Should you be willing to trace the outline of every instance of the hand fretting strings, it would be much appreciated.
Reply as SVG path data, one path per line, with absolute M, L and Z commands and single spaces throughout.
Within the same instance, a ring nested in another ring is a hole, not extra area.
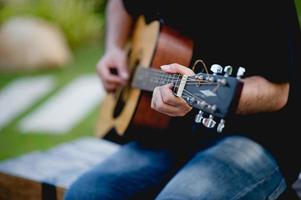
M 144 78 L 149 78 L 144 81 L 146 81 L 152 82 L 158 84 L 158 86 L 163 85 L 170 83 L 175 83 L 179 81 L 182 77 L 182 75 L 180 74 L 168 74 L 164 72 L 158 70 L 150 69 L 144 69 L 142 70 L 147 71 L 148 76 Z M 186 83 L 186 84 L 190 84 L 211 85 L 218 85 L 218 83 L 209 81 L 207 80 L 203 80 L 197 79 L 193 77 L 189 77 Z M 141 72 L 141 69 L 140 70 Z
M 179 86 L 182 76 L 181 74 L 169 74 L 157 69 L 151 68 L 143 68 L 139 67 L 136 72 L 140 78 L 139 82 L 145 85 L 147 85 L 153 88 L 167 84 L 173 83 L 173 92 L 175 93 Z M 197 86 L 206 85 L 215 85 L 217 86 L 212 89 L 213 93 L 217 91 L 221 84 L 218 82 L 213 82 L 206 79 L 198 79 L 200 78 L 194 76 L 190 76 L 186 82 L 186 85 L 199 85 Z M 197 64 L 201 63 L 203 66 L 203 70 L 201 71 L 205 71 L 208 76 L 208 72 L 207 67 L 203 61 L 202 60 L 198 60 L 193 64 L 193 69 L 195 69 L 197 65 Z M 192 94 L 184 88 L 183 95 L 183 97 L 189 97 L 201 100 L 200 98 Z
M 182 75 L 178 74 L 168 74 L 164 72 L 158 70 L 150 69 L 143 69 L 143 70 L 148 72 L 149 78 L 146 80 L 144 81 L 149 81 L 157 86 L 159 86 L 167 84 L 172 83 L 174 87 L 173 88 L 173 92 L 176 93 L 177 88 L 178 90 L 179 82 L 181 81 Z M 190 77 L 186 83 L 186 84 L 211 85 L 218 85 L 217 83 L 213 83 L 206 80 L 200 80 Z M 202 101 L 204 100 L 192 94 L 184 88 L 183 95 L 183 97 L 188 97 L 193 98 L 200 101 Z

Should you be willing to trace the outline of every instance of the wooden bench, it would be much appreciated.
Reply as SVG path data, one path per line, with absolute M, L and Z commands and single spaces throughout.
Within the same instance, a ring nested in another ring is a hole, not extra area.
M 32 152 L 13 159 L 0 162 L 0 200 L 16 200 L 20 199 L 41 200 L 63 200 L 65 191 L 72 183 L 78 177 L 83 173 L 96 165 L 118 150 L 120 145 L 106 140 L 93 137 L 87 137 L 63 144 L 43 152 Z

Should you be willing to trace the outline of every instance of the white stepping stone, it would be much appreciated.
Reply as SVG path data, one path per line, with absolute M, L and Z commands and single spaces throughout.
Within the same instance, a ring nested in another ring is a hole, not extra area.
M 44 134 L 42 133 L 63 134 L 69 131 L 100 103 L 101 99 L 105 96 L 105 92 L 102 86 L 98 77 L 94 75 L 87 75 L 81 76 L 73 81 L 59 92 L 57 95 L 51 98 L 43 105 L 34 112 L 21 121 L 20 126 L 23 133 L 30 132 L 39 133 Z
M 5 126 L 30 107 L 38 100 L 52 90 L 54 86 L 54 78 L 51 76 L 40 76 L 36 77 L 30 77 L 17 79 L 0 91 L 0 130 Z

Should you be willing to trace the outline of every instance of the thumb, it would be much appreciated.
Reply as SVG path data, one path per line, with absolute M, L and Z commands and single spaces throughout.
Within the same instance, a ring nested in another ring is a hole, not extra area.
M 178 64 L 174 63 L 176 64 L 164 65 L 163 66 L 162 64 L 161 69 L 164 71 L 168 73 L 179 73 L 179 74 L 191 76 L 195 74 L 192 70 L 187 67 L 186 67 L 182 65 Z

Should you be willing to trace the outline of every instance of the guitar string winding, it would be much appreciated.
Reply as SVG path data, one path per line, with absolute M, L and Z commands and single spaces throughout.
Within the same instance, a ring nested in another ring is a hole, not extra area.
M 209 74 L 208 69 L 205 63 L 202 59 L 199 59 L 195 61 L 193 67 L 192 66 L 192 71 L 195 71 L 195 69 L 197 66 L 197 64 L 201 63 L 203 67 L 203 70 L 205 70 L 207 75 Z

